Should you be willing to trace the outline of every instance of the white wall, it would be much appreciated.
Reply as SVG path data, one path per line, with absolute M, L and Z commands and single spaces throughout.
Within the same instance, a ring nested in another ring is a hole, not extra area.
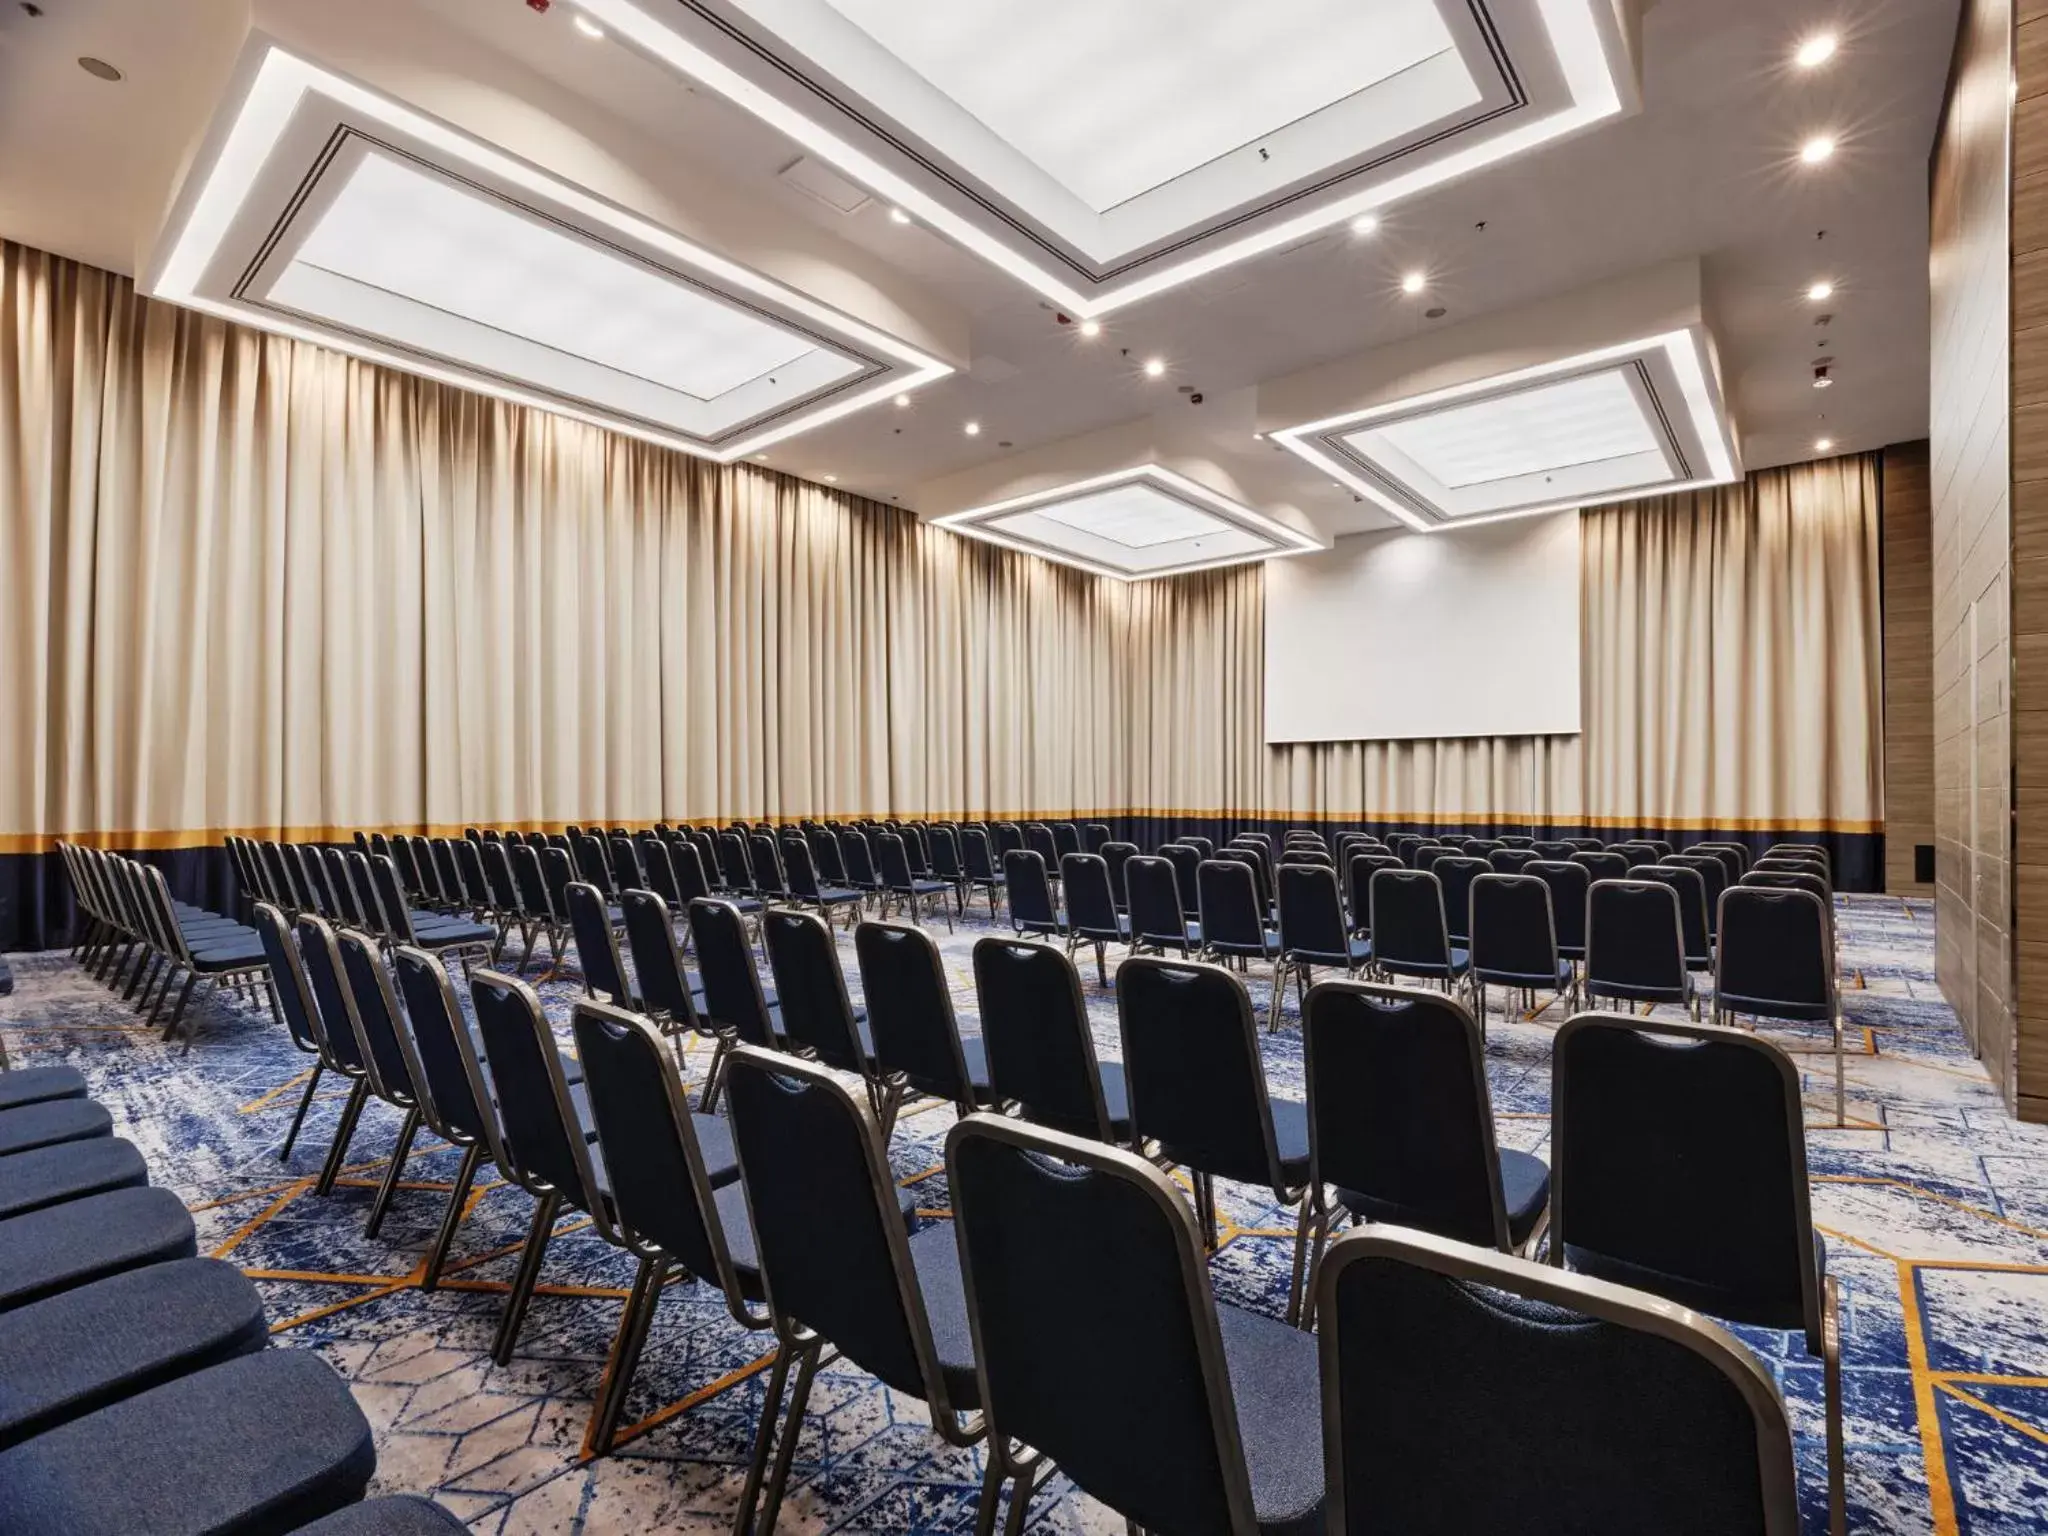
M 1341 538 L 1331 551 L 1267 562 L 1265 713 L 1268 742 L 1398 739 L 1577 733 L 1581 730 L 1579 518 L 1567 513 L 1432 533 L 1368 533 Z

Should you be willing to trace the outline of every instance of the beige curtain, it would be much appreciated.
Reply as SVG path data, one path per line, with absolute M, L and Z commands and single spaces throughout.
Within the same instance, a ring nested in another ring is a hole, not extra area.
M 61 834 L 133 846 L 194 846 L 230 830 L 309 837 L 349 829 L 805 816 L 1076 814 L 1871 828 L 1879 813 L 1876 473 L 1867 458 L 1767 472 L 1734 487 L 1584 514 L 1584 737 L 1263 746 L 1263 575 L 1256 566 L 1127 586 L 956 537 L 903 513 L 747 467 L 718 466 L 140 299 L 124 279 L 13 245 L 0 248 L 0 852 L 38 852 Z

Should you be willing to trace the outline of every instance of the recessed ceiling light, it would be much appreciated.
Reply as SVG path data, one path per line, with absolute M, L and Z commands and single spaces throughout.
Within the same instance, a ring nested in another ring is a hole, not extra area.
M 1080 325 L 1080 332 L 1084 337 L 1093 338 L 1100 335 L 1101 325 L 1099 321 L 1094 319 L 1084 319 Z
M 1816 440 L 1814 444 L 1814 450 L 1818 453 L 1827 454 L 1834 448 L 1834 442 L 1831 438 L 1823 437 Z
M 1815 370 L 1812 387 L 1817 390 L 1831 388 L 1833 381 L 1826 367 L 1820 367 Z
M 1838 44 L 1837 36 L 1832 32 L 1821 32 L 1812 35 L 1800 44 L 1795 54 L 1795 62 L 1801 68 L 1812 69 L 1825 62 L 1835 54 Z
M 1826 281 L 1819 281 L 1812 284 L 1807 291 L 1808 299 L 1815 302 L 1822 302 L 1831 297 L 1834 291 L 1831 283 Z
M 907 394 L 899 394 L 893 398 L 895 405 L 899 408 L 907 408 L 911 403 L 911 397 Z
M 833 474 L 826 474 L 820 477 L 825 484 L 836 484 L 838 477 Z
M 1368 236 L 1377 232 L 1380 222 L 1376 214 L 1366 213 L 1353 220 L 1350 227 L 1353 234 L 1357 236 Z
M 101 80 L 109 82 L 119 82 L 123 77 L 121 70 L 104 60 L 89 55 L 78 59 L 79 68 Z
M 1421 293 L 1427 285 L 1427 277 L 1423 271 L 1411 271 L 1402 277 L 1400 287 L 1405 294 L 1413 295 Z
M 587 37 L 596 40 L 602 40 L 605 35 L 604 30 L 587 16 L 579 13 L 574 18 L 574 23 L 578 31 Z
M 964 424 L 963 431 L 967 436 L 978 436 L 982 430 L 979 422 L 975 420 L 969 420 Z
M 891 207 L 890 212 L 890 218 L 892 222 L 901 225 L 907 225 L 912 222 L 910 215 L 900 207 Z
M 765 461 L 769 456 L 765 453 L 757 453 L 752 456 L 756 461 Z
M 1165 364 L 1163 360 L 1158 358 L 1153 358 L 1146 361 L 1143 366 L 1143 370 L 1146 376 L 1154 378 L 1162 376 L 1165 371 Z
M 1816 135 L 1805 142 L 1800 151 L 1800 157 L 1803 162 L 1809 164 L 1818 164 L 1826 161 L 1835 153 L 1836 143 L 1830 135 Z

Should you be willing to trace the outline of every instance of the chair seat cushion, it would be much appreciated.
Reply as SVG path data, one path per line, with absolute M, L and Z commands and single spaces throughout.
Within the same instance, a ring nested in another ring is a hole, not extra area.
M 299 1527 L 293 1536 L 443 1536 L 464 1536 L 469 1527 L 447 1510 L 424 1497 L 406 1494 L 375 1498 L 345 1508 L 312 1523 Z
M 1720 1320 L 1785 1331 L 1802 1330 L 1806 1327 L 1803 1298 L 1791 1284 L 1783 1294 L 1748 1294 L 1686 1276 L 1676 1275 L 1587 1250 L 1573 1243 L 1564 1244 L 1565 1265 L 1568 1269 L 1639 1289 Z M 1826 1271 L 1826 1244 L 1818 1230 L 1812 1234 L 1817 1273 L 1824 1280 Z
M 863 893 L 846 887 L 836 886 L 825 886 L 818 888 L 816 895 L 812 899 L 823 905 L 833 905 L 859 902 L 865 899 Z
M 236 1359 L 162 1385 L 51 1430 L 0 1454 L 0 1508 L 7 1509 L 9 1536 L 181 1536 L 286 1531 L 357 1502 L 376 1466 L 371 1429 L 341 1379 L 316 1354 L 280 1348 Z
M 267 965 L 267 956 L 259 938 L 252 934 L 247 939 L 231 938 L 219 942 L 209 941 L 204 948 L 192 948 L 192 958 L 196 967 L 205 971 L 215 971 Z
M 1228 1368 L 1260 1536 L 1320 1536 L 1325 1485 L 1316 1337 L 1268 1317 L 1218 1301 L 1216 1309 L 1223 1350 Z
M 985 1039 L 978 1035 L 964 1035 L 959 1039 L 970 1085 L 985 1094 L 990 1086 Z
M 1475 968 L 1474 975 L 1480 982 L 1518 987 L 1553 989 L 1561 991 L 1569 987 L 1572 980 L 1572 967 L 1561 954 L 1555 973 L 1547 977 L 1539 971 L 1529 972 L 1510 971 L 1498 968 Z
M 715 1187 L 737 1180 L 739 1170 L 729 1122 L 716 1115 L 693 1111 L 692 1122 L 708 1178 Z
M 1309 1178 L 1310 1143 L 1307 1107 L 1303 1101 L 1271 1097 L 1269 1102 L 1283 1181 L 1291 1185 L 1305 1184 Z
M 1718 1009 L 1734 1013 L 1794 1022 L 1829 1022 L 1833 1018 L 1834 1008 L 1828 1001 L 1808 1002 L 1746 997 L 1739 994 L 1725 992 L 1717 994 L 1715 1002 Z
M 1127 1079 L 1122 1064 L 1114 1061 L 1098 1061 L 1098 1074 L 1105 1108 L 1113 1140 L 1120 1142 L 1129 1141 L 1131 1134 L 1131 1127 Z
M 169 1380 L 266 1347 L 268 1335 L 262 1298 L 235 1266 L 210 1258 L 191 1258 L 127 1271 L 0 1315 L 0 1449 Z
M 169 1191 L 152 1188 L 131 1188 L 70 1200 L 0 1222 L 0 1311 L 10 1310 L 63 1290 L 136 1267 L 195 1255 L 195 1228 L 181 1201 Z
M 949 1223 L 937 1223 L 909 1238 L 909 1250 L 930 1323 L 933 1342 L 945 1385 L 956 1411 L 973 1410 L 979 1403 L 973 1348 L 960 1267 L 958 1243 Z
M 0 1156 L 66 1143 L 112 1136 L 112 1117 L 104 1107 L 86 1098 L 48 1100 L 0 1112 Z
M 1373 956 L 1370 939 L 1353 936 L 1348 938 L 1346 952 L 1299 949 L 1287 951 L 1285 956 L 1294 963 L 1313 966 L 1352 967 L 1368 964 Z
M 423 947 L 436 948 L 476 944 L 496 944 L 498 937 L 498 930 L 490 925 L 464 920 L 457 920 L 444 923 L 432 929 L 415 929 Z
M 67 1066 L 47 1066 L 0 1071 L 0 1111 L 46 1101 L 85 1097 L 86 1081 L 77 1069 Z
M 68 1201 L 121 1189 L 144 1187 L 148 1182 L 146 1163 L 134 1144 L 122 1138 L 102 1137 L 81 1142 L 65 1143 L 0 1157 L 0 1221 Z
M 1503 1148 L 1498 1151 L 1505 1209 L 1510 1239 L 1518 1248 L 1527 1242 L 1547 1204 L 1550 1179 L 1549 1167 L 1542 1159 L 1531 1154 Z

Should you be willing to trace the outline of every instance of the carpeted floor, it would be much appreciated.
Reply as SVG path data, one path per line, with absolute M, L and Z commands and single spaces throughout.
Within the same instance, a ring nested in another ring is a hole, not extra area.
M 349 1378 L 379 1434 L 379 1489 L 429 1492 L 488 1533 L 716 1530 L 728 1526 L 760 1401 L 765 1341 L 731 1323 L 718 1296 L 686 1284 L 666 1293 L 627 1410 L 627 1444 L 602 1461 L 580 1456 L 587 1416 L 631 1271 L 624 1258 L 565 1220 L 514 1363 L 500 1370 L 488 1361 L 489 1337 L 531 1205 L 519 1190 L 493 1185 L 464 1224 L 443 1289 L 425 1294 L 415 1280 L 456 1159 L 446 1149 L 419 1156 L 378 1241 L 363 1240 L 362 1221 L 400 1116 L 386 1106 L 366 1110 L 347 1183 L 323 1200 L 310 1192 L 343 1091 L 322 1092 L 289 1165 L 276 1158 L 307 1064 L 264 1012 L 226 1003 L 207 1010 L 196 1050 L 177 1055 L 62 954 L 16 955 L 17 993 L 0 1001 L 0 1027 L 14 1065 L 73 1062 L 151 1161 L 155 1182 L 177 1190 L 198 1214 L 204 1244 L 261 1280 L 281 1344 L 317 1350 Z M 1817 1218 L 1843 1289 L 1852 1531 L 2001 1534 L 2048 1530 L 2048 1130 L 2008 1119 L 1932 983 L 1932 909 L 1887 897 L 1849 897 L 1841 901 L 1847 1011 L 1853 1027 L 1848 1128 L 1833 1127 L 1828 1062 L 1809 1056 L 1809 1146 Z M 842 1366 L 821 1373 L 780 1528 L 790 1531 L 950 1531 L 970 1529 L 979 1456 L 945 1448 L 929 1430 L 923 1407 Z M 1212 1265 L 1220 1294 L 1279 1314 L 1284 1299 L 1293 1220 L 1256 1190 L 1222 1190 L 1229 1237 Z M 1553 1010 L 1492 1026 L 1487 1059 L 1503 1146 L 1544 1151 Z M 1793 1406 L 1809 1532 L 1825 1529 L 1820 1368 L 1793 1337 L 1749 1332 Z M 951 1109 L 915 1105 L 894 1136 L 893 1165 L 935 1220 L 947 1207 L 939 1150 Z M 1123 1523 L 1056 1482 L 1033 1525 L 1039 1531 L 1120 1531 Z M 986 917 L 941 937 L 966 1027 L 974 1018 L 969 952 Z M 1300 1036 L 1291 1021 L 1265 1044 L 1275 1092 L 1300 1095 Z M 1113 1001 L 1084 965 L 1097 1039 L 1106 1056 L 1119 1054 Z M 542 989 L 560 1022 L 581 986 L 571 976 Z

